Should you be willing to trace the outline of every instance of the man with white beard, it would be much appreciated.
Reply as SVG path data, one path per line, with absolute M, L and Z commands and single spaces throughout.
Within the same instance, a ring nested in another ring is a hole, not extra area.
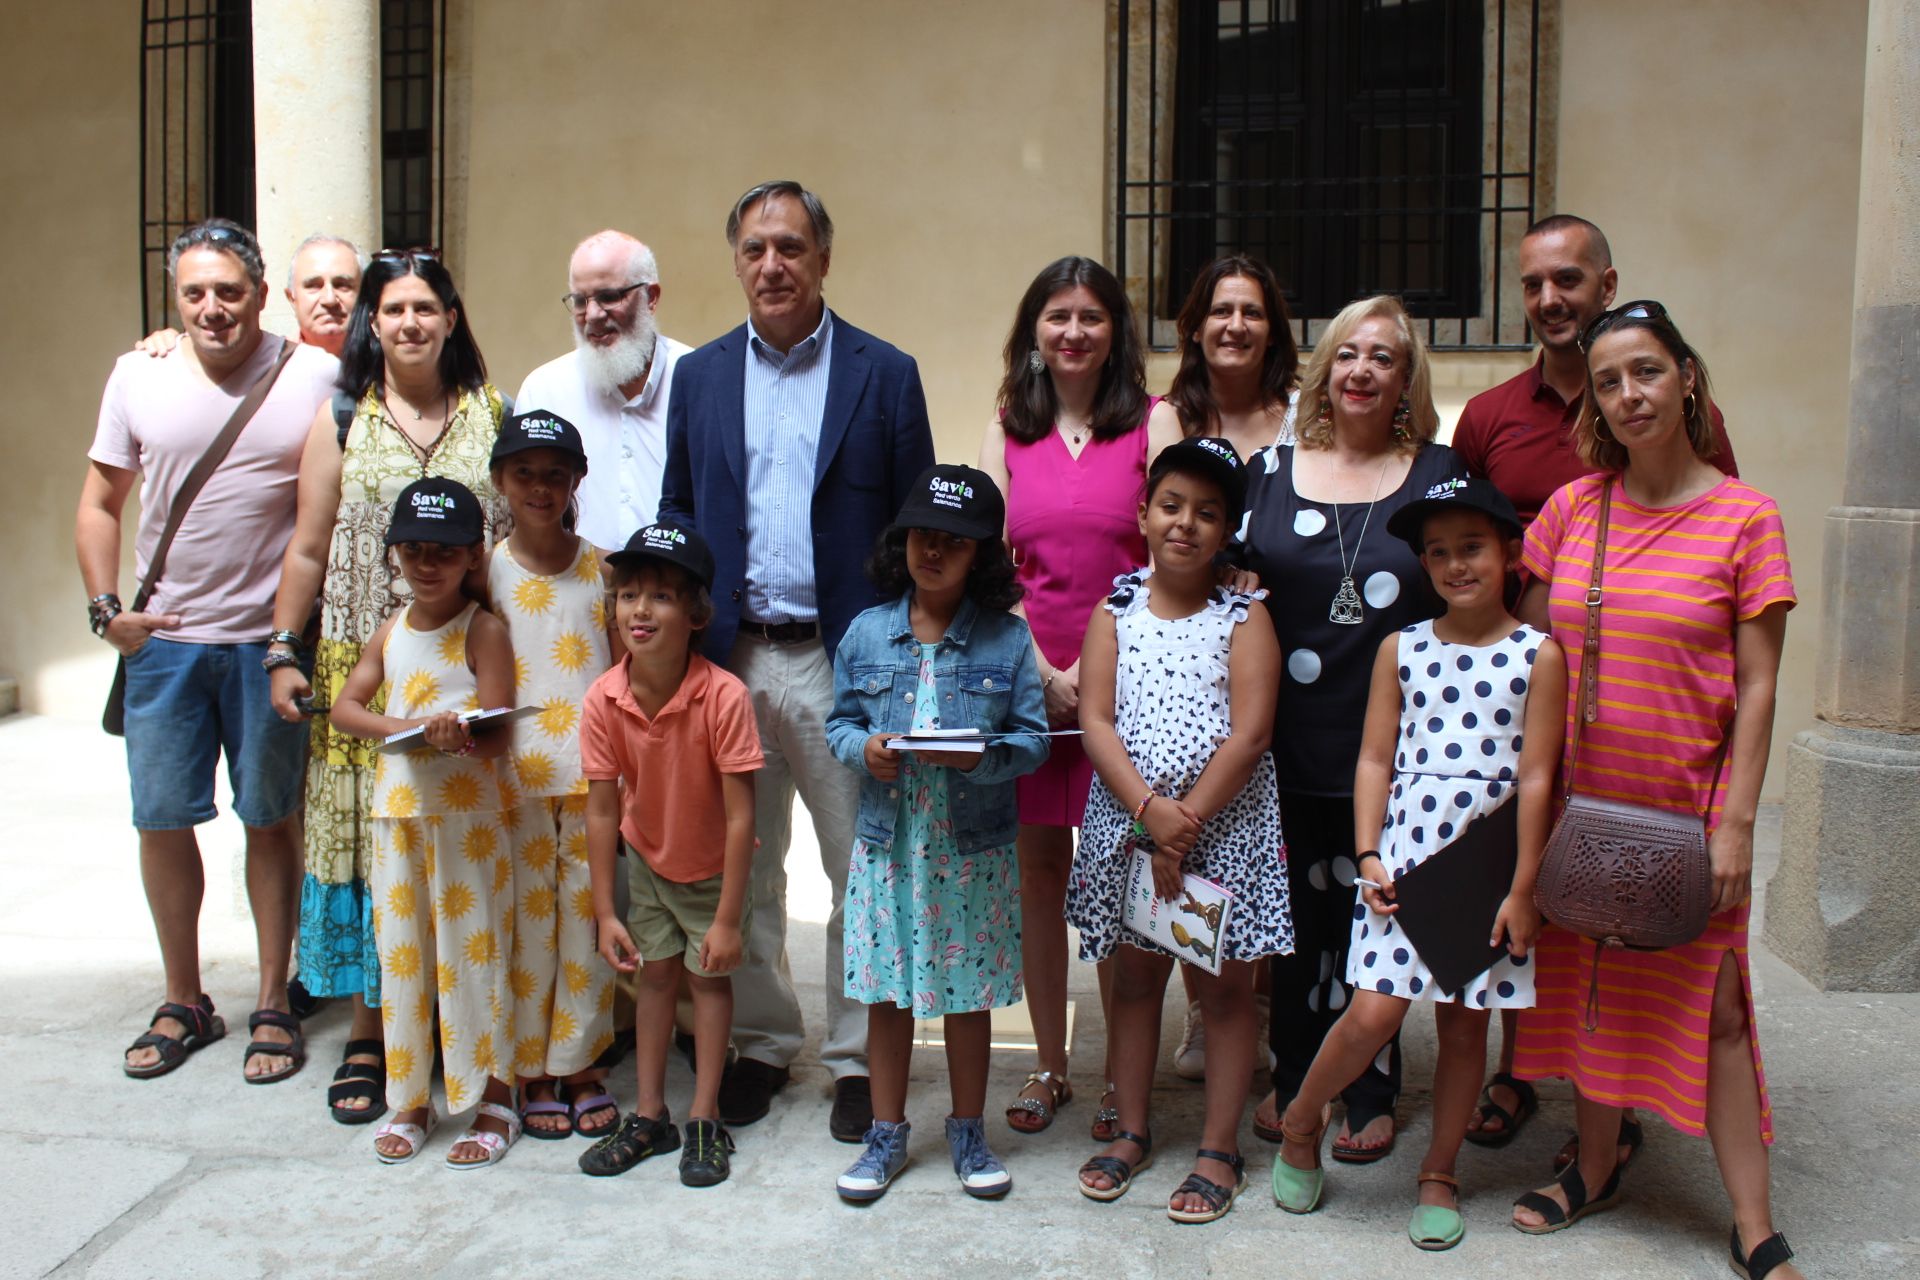
M 667 410 L 674 366 L 689 347 L 657 332 L 653 318 L 662 292 L 654 256 L 645 244 L 625 233 L 606 229 L 582 241 L 569 260 L 569 291 L 562 300 L 572 317 L 576 349 L 534 370 L 524 381 L 514 402 L 519 413 L 542 409 L 566 419 L 581 431 L 590 467 L 579 488 L 579 533 L 600 549 L 619 549 L 632 533 L 655 520 L 665 455 Z

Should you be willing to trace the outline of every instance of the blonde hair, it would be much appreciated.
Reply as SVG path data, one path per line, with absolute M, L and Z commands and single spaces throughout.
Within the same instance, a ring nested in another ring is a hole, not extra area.
M 1327 394 L 1332 366 L 1337 351 L 1366 319 L 1384 318 L 1392 322 L 1410 364 L 1403 394 L 1410 410 L 1404 439 L 1396 438 L 1396 447 L 1411 453 L 1435 439 L 1440 421 L 1431 396 L 1431 370 L 1426 348 L 1400 299 L 1384 293 L 1351 303 L 1335 316 L 1315 343 L 1302 375 L 1295 430 L 1300 444 L 1310 448 L 1330 448 L 1333 438 L 1331 407 Z

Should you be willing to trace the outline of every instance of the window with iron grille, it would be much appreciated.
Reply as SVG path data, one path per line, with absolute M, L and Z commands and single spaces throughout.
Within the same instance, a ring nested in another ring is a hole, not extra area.
M 1514 263 L 1517 241 L 1543 199 L 1539 118 L 1542 11 L 1551 0 L 1116 0 L 1114 263 L 1147 317 L 1156 347 L 1173 346 L 1172 318 L 1197 272 L 1217 254 L 1241 252 L 1268 260 L 1281 279 L 1302 345 L 1310 345 L 1315 327 L 1358 296 L 1398 293 L 1438 348 L 1525 348 L 1528 340 Z
M 224 216 L 251 228 L 255 207 L 251 0 L 145 0 L 142 6 L 139 110 L 141 294 L 141 334 L 179 323 L 165 266 L 167 249 L 182 230 L 211 216 Z
M 382 233 L 384 246 L 398 248 L 437 246 L 442 219 L 439 129 L 444 116 L 440 94 L 444 84 L 444 46 L 437 38 L 444 27 L 445 0 L 381 0 Z

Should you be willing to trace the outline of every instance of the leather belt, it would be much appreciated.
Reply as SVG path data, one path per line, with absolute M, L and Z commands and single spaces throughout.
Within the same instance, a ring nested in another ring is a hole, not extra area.
M 817 639 L 820 633 L 818 623 L 814 621 L 802 621 L 768 624 L 742 619 L 738 625 L 739 632 L 778 644 L 799 644 Z

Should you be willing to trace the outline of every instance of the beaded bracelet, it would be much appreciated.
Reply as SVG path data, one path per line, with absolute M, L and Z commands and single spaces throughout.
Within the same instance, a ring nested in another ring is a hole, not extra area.
M 300 659 L 295 653 L 270 651 L 263 656 L 261 662 L 262 668 L 269 672 L 282 667 L 296 666 L 300 665 Z
M 1132 829 L 1135 835 L 1144 837 L 1149 834 L 1144 822 L 1144 814 L 1152 800 L 1158 797 L 1156 792 L 1149 790 L 1132 813 Z

